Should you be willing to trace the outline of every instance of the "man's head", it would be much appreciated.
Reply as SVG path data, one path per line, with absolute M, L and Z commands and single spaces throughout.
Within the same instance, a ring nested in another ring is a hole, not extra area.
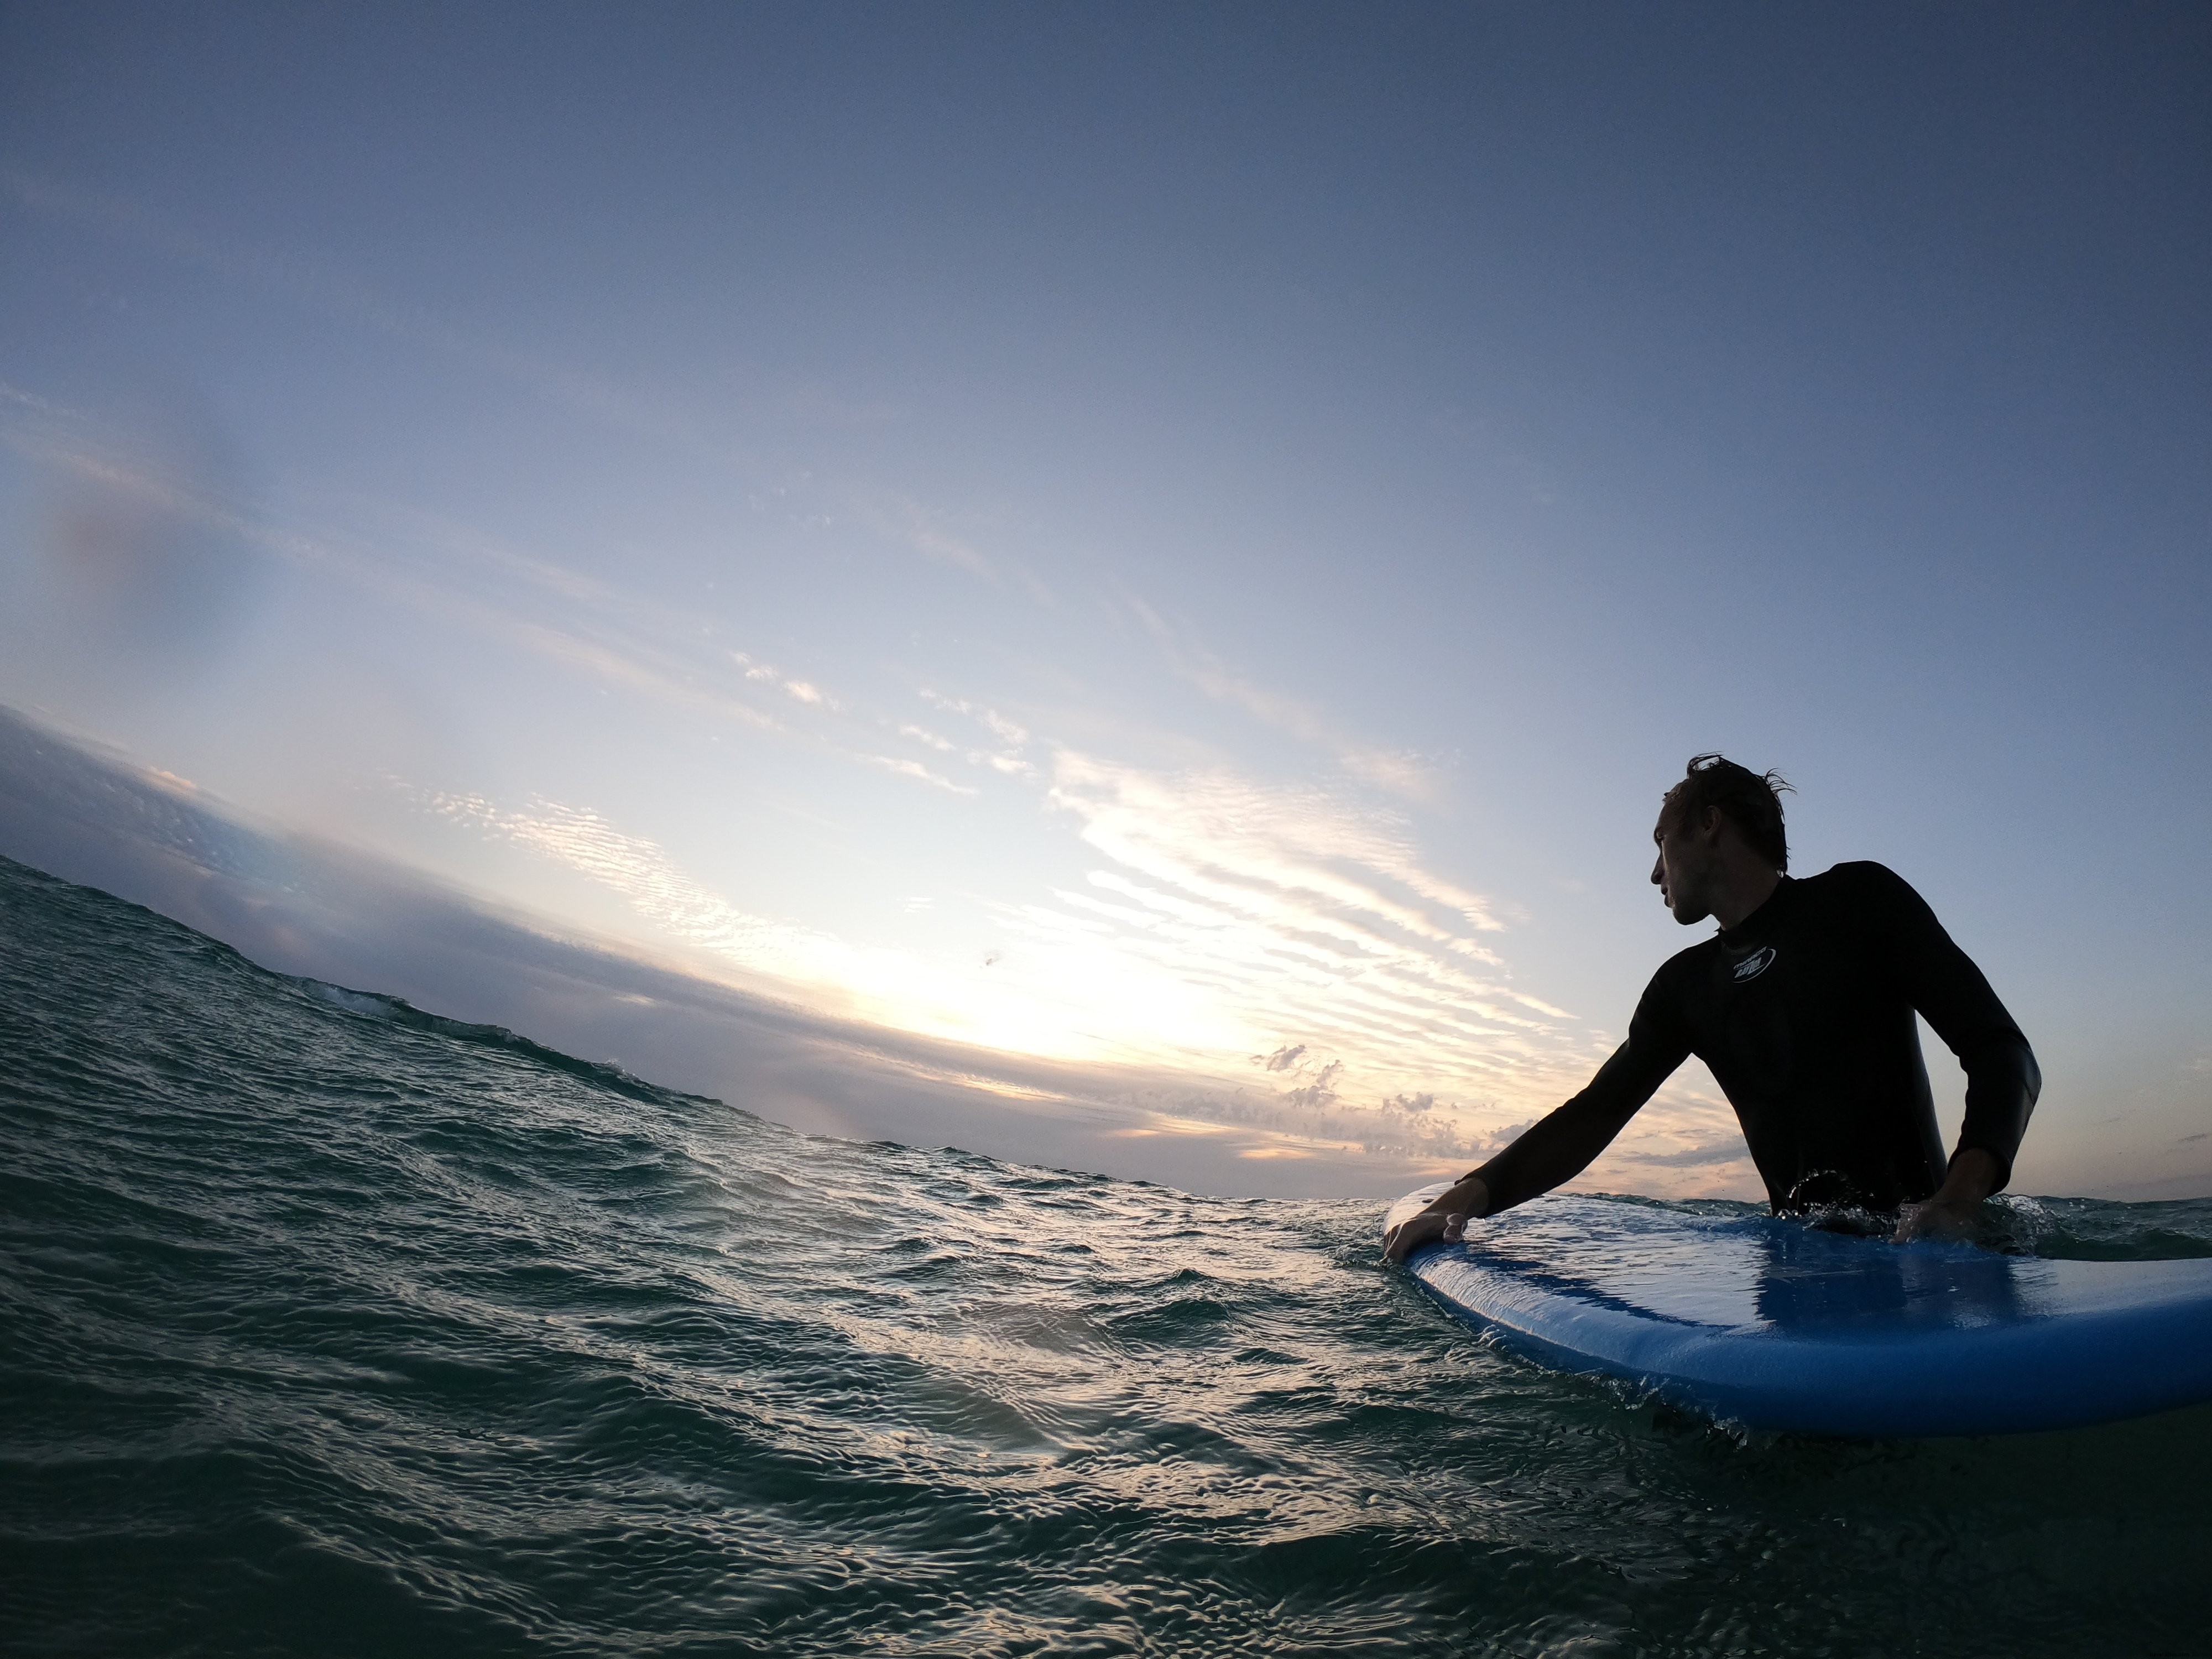
M 1660 851 L 1651 877 L 1676 919 L 1686 925 L 1741 907 L 1729 902 L 1748 893 L 1764 894 L 1787 867 L 1787 845 L 1779 794 L 1790 787 L 1775 771 L 1759 775 L 1714 753 L 1692 757 L 1684 777 L 1666 793 L 1653 836 Z M 1723 925 L 1734 925 L 1724 913 Z

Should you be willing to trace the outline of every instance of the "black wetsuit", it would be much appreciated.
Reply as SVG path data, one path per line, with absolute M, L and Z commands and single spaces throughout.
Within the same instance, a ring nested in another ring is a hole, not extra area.
M 1732 1104 L 1776 1212 L 1844 1205 L 1887 1212 L 1933 1194 L 1947 1170 L 1914 1017 L 1916 1009 L 1959 1057 L 1968 1079 L 1960 1149 L 1979 1146 L 1995 1158 L 2003 1186 L 2041 1083 L 2031 1048 L 1981 974 L 1907 883 L 1878 863 L 1846 863 L 1802 881 L 1784 878 L 1772 895 L 1742 923 L 1675 956 L 1655 975 L 1632 1020 L 1628 1038 L 1586 1088 L 1480 1170 L 1494 1212 L 1577 1175 L 1691 1053 L 1705 1060 Z

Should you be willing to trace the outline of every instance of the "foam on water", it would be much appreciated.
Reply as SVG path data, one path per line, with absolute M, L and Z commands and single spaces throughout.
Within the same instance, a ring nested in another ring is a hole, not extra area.
M 2144 1653 L 2199 1651 L 2212 1541 L 2212 1412 L 2019 1439 L 1863 1444 L 1738 1437 L 1485 1347 L 1377 1259 L 1376 1205 L 1229 1201 L 937 1151 L 825 1141 L 386 998 L 270 975 L 210 940 L 115 900 L 0 863 L 0 1644 L 16 1652 L 298 1654 Z M 2041 1200 L 2022 1237 L 2049 1255 L 2212 1250 L 2212 1205 Z

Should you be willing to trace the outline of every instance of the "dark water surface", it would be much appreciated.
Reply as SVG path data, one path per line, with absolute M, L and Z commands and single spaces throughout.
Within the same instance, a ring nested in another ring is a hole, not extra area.
M 0 860 L 0 1649 L 88 1654 L 2205 1654 L 2212 1643 L 2212 1410 L 2023 1438 L 1862 1444 L 1738 1437 L 1486 1348 L 1378 1261 L 1375 1204 L 1228 1201 L 946 1152 L 826 1141 L 380 999 L 272 975 L 174 923 Z M 2212 1252 L 2212 1205 L 2043 1201 L 2008 1222 L 2048 1254 L 2148 1255 Z

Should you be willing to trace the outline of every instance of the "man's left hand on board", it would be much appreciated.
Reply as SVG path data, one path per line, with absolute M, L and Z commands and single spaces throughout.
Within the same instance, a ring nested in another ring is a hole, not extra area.
M 1971 1239 L 1976 1233 L 1983 1201 L 1997 1184 L 1998 1169 L 1993 1156 L 1980 1148 L 1969 1148 L 1954 1158 L 1942 1186 L 1925 1201 L 1905 1205 L 1892 1242 L 1901 1244 L 1920 1238 Z

